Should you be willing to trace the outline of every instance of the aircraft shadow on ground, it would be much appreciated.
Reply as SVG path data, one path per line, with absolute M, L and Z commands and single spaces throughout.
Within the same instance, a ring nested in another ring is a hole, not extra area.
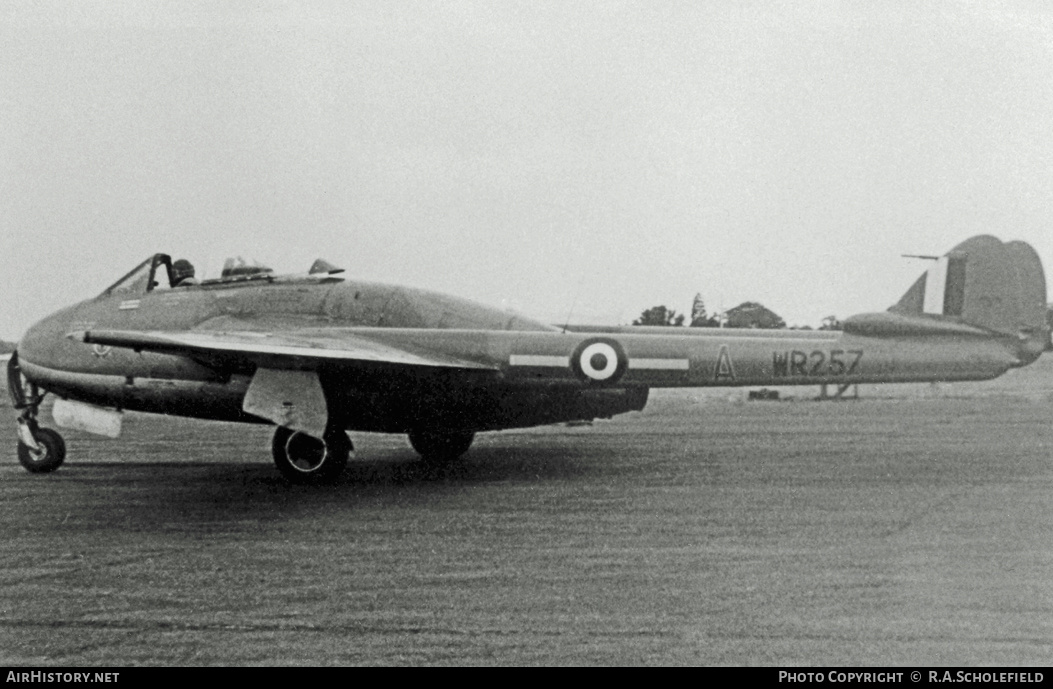
M 554 446 L 536 447 L 477 447 L 456 463 L 443 467 L 428 467 L 409 451 L 391 450 L 372 453 L 369 458 L 353 459 L 340 479 L 331 485 L 297 485 L 288 483 L 270 463 L 132 462 L 97 462 L 74 464 L 49 477 L 31 477 L 59 482 L 55 489 L 67 493 L 86 492 L 77 500 L 96 522 L 132 525 L 136 531 L 186 530 L 191 531 L 238 531 L 319 514 L 347 513 L 350 517 L 365 503 L 431 506 L 447 492 L 452 499 L 463 499 L 464 491 L 494 483 L 529 483 L 563 481 L 590 473 L 604 451 Z

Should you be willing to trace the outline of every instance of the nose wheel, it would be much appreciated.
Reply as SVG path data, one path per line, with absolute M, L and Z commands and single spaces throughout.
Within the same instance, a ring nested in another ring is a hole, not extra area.
M 22 466 L 31 473 L 49 473 L 59 468 L 64 461 L 66 454 L 66 447 L 62 436 L 54 430 L 39 426 L 37 419 L 39 408 L 44 396 L 37 387 L 23 375 L 18 362 L 18 356 L 16 351 L 8 362 L 8 388 L 14 408 L 20 412 L 18 419 L 18 436 L 17 455 Z
M 50 428 L 37 427 L 32 436 L 35 447 L 20 440 L 18 444 L 17 453 L 20 462 L 25 469 L 32 473 L 46 473 L 54 471 L 60 467 L 64 461 L 66 453 L 65 443 L 61 435 Z

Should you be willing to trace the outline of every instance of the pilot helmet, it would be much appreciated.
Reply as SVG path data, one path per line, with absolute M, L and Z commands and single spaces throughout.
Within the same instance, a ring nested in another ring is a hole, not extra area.
M 193 277 L 195 274 L 195 270 L 192 264 L 187 259 L 178 259 L 172 265 L 173 273 L 173 277 L 177 280 L 189 277 Z

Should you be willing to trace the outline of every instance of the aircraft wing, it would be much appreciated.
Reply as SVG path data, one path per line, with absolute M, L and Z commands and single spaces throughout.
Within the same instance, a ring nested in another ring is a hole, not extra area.
M 68 337 L 85 343 L 188 357 L 209 366 L 247 368 L 246 364 L 255 364 L 255 370 L 242 404 L 244 411 L 282 426 L 322 437 L 329 425 L 328 407 L 318 370 L 324 365 L 336 365 L 346 368 L 381 368 L 416 375 L 424 371 L 497 374 L 498 366 L 440 352 L 409 342 L 392 344 L 349 329 L 324 328 L 283 331 L 238 330 L 146 331 L 101 329 L 70 333 Z
M 188 356 L 206 361 L 240 359 L 271 368 L 311 368 L 323 362 L 373 364 L 469 370 L 497 370 L 497 366 L 420 348 L 411 348 L 389 344 L 346 330 L 307 330 L 284 332 L 237 331 L 229 332 L 201 331 L 140 331 L 97 329 L 69 334 L 70 338 L 90 344 L 128 348 L 136 350 Z

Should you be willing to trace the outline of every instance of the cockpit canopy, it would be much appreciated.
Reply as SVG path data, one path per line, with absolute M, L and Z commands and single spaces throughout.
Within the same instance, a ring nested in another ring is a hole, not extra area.
M 184 260 L 173 262 L 168 254 L 158 253 L 145 260 L 103 292 L 105 296 L 119 294 L 139 295 L 159 289 L 183 288 L 193 285 L 226 285 L 238 283 L 261 281 L 272 282 L 279 279 L 271 268 L 252 260 L 246 260 L 240 256 L 226 259 L 220 277 L 206 280 L 186 280 L 186 271 L 179 268 L 190 265 Z M 344 271 L 323 259 L 317 259 L 312 265 L 308 274 L 298 279 L 327 280 L 341 280 L 330 276 Z M 297 280 L 296 275 L 287 279 Z M 189 275 L 193 275 L 192 265 Z
M 221 274 L 220 280 L 258 276 L 266 274 L 273 274 L 274 270 L 253 260 L 246 261 L 243 257 L 238 256 L 233 258 L 228 258 L 225 262 Z

